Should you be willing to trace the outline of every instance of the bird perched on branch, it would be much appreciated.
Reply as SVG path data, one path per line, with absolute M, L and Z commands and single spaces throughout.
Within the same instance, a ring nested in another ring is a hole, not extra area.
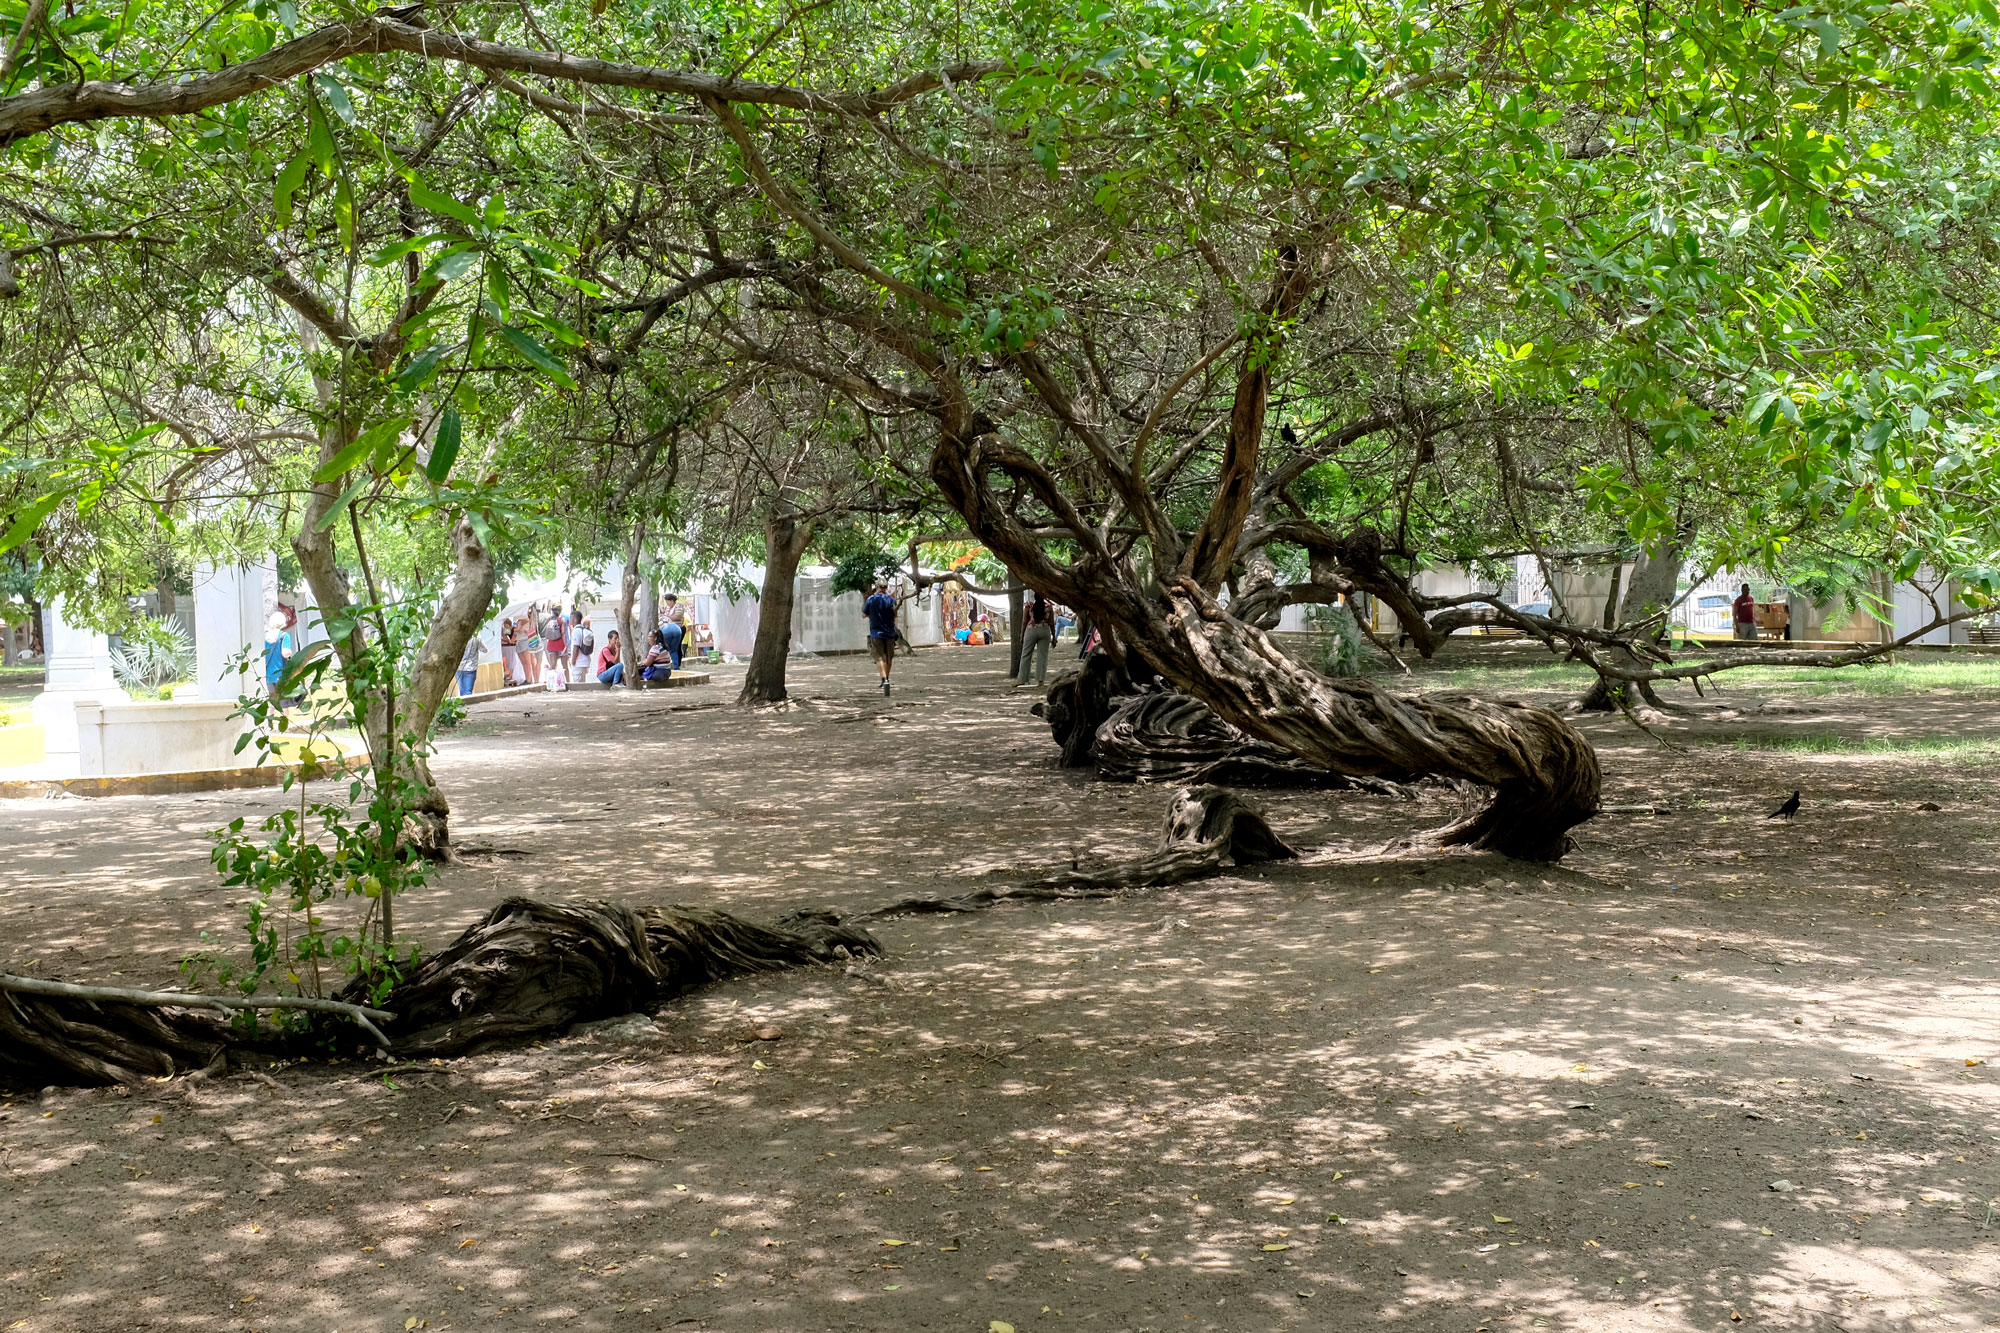
M 1800 807 L 1800 792 L 1796 789 L 1789 799 L 1778 808 L 1769 814 L 1766 818 L 1775 818 L 1782 817 L 1789 820 L 1795 815 Z
M 1298 435 L 1289 422 L 1281 424 L 1281 437 L 1286 445 L 1296 447 L 1299 442 Z

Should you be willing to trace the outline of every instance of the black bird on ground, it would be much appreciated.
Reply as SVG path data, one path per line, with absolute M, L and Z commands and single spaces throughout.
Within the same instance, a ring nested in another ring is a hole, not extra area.
M 1795 815 L 1800 807 L 1800 792 L 1796 789 L 1791 797 L 1776 810 L 1770 813 L 1766 818 L 1775 818 L 1782 817 L 1789 820 Z

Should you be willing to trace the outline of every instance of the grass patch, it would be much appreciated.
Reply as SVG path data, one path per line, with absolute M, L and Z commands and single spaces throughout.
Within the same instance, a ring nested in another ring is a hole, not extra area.
M 1889 663 L 1834 669 L 1783 667 L 1752 669 L 1727 674 L 1761 683 L 1807 686 L 1805 693 L 1844 693 L 1870 695 L 1937 692 L 1950 693 L 2000 692 L 2000 657 L 1980 655 L 1946 656 L 1942 654 Z
M 1374 678 L 1391 688 L 1399 681 L 1423 690 L 1450 690 L 1474 693 L 1499 693 L 1529 691 L 1570 691 L 1581 693 L 1595 677 L 1589 669 L 1573 663 L 1551 661 L 1538 664 L 1510 666 L 1421 666 L 1412 661 L 1413 675 L 1405 677 L 1399 672 L 1377 672 Z
M 1726 696 L 1731 689 L 1785 687 L 1787 692 L 1807 696 L 1886 696 L 1912 694 L 2000 694 L 2000 656 L 1939 653 L 1907 656 L 1901 661 L 1831 669 L 1789 666 L 1749 667 L 1729 671 L 1703 683 L 1705 689 L 1717 684 Z M 1590 685 L 1594 674 L 1581 665 L 1536 656 L 1521 649 L 1503 649 L 1509 656 L 1477 660 L 1493 650 L 1455 649 L 1429 662 L 1410 657 L 1414 675 L 1406 676 L 1393 669 L 1372 673 L 1378 682 L 1391 688 L 1462 691 L 1479 694 L 1506 694 L 1512 692 L 1581 692 Z M 1655 685 L 1666 695 L 1694 697 L 1691 686 L 1660 681 Z M 1678 651 L 1675 658 L 1682 663 L 1703 660 L 1694 653 Z
M 1792 736 L 1761 736 L 1739 737 L 1722 744 L 1740 752 L 1819 754 L 1876 754 L 1934 758 L 1963 763 L 1974 763 L 2000 759 L 2000 738 L 1934 734 L 1905 737 L 1853 737 L 1818 733 Z

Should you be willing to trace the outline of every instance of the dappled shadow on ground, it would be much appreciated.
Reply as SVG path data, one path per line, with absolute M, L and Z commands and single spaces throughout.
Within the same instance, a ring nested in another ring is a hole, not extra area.
M 1762 822 L 1763 800 L 1790 791 L 1797 755 L 1678 755 L 1597 722 L 1612 801 L 1660 801 L 1672 815 L 1600 817 L 1559 869 L 1473 856 L 1412 861 L 1368 849 L 1455 812 L 1453 797 L 1271 796 L 1280 831 L 1322 851 L 1305 862 L 1116 900 L 883 923 L 883 962 L 734 981 L 662 1011 L 657 1040 L 588 1035 L 387 1072 L 349 1065 L 15 1100 L 0 1111 L 8 1245 L 0 1322 L 30 1329 L 628 1328 L 1051 1329 L 1878 1329 L 1982 1327 L 2000 1305 L 2000 1227 L 1982 1228 L 1996 1185 L 1994 1064 L 1996 972 L 1992 767 L 1828 769 L 1795 828 Z M 713 903 L 760 917 L 797 904 L 858 907 L 994 867 L 1022 869 L 1147 846 L 1168 793 L 1081 783 L 1049 770 L 1045 731 L 996 686 L 995 654 L 947 650 L 921 656 L 892 701 L 865 694 L 859 660 L 806 664 L 807 707 L 770 716 L 590 694 L 483 706 L 441 757 L 466 842 L 489 848 L 404 909 L 430 941 L 446 939 L 503 892 Z M 163 980 L 191 930 L 230 924 L 198 837 L 254 795 L 0 809 L 8 845 L 35 847 L 0 870 L 8 965 L 52 960 L 63 975 Z

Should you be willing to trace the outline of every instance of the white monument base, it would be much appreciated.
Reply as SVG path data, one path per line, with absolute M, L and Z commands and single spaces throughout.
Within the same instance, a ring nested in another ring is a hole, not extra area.
M 77 770 L 80 776 L 133 775 L 249 766 L 255 763 L 259 754 L 252 746 L 237 754 L 236 743 L 248 725 L 245 719 L 230 716 L 237 710 L 234 701 L 176 700 L 159 702 L 79 703 L 74 709 L 78 738 Z
M 117 683 L 110 666 L 108 643 L 104 635 L 69 623 L 63 617 L 64 599 L 54 597 L 45 608 L 44 641 L 48 649 L 45 690 L 31 704 L 32 715 L 44 731 L 44 749 L 48 762 L 63 763 L 78 752 L 77 705 L 124 702 L 130 697 Z

